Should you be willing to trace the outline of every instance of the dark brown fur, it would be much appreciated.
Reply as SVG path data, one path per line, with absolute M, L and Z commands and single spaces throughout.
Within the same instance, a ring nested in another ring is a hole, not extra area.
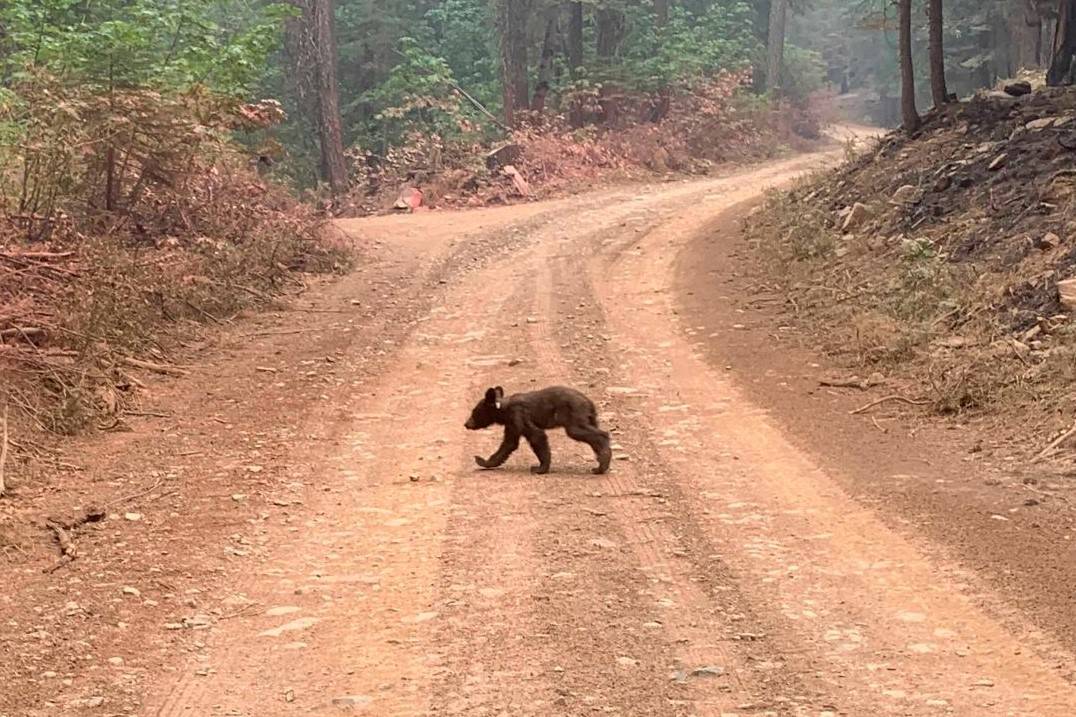
M 480 430 L 496 424 L 504 426 L 505 432 L 501 447 L 488 459 L 476 456 L 475 461 L 481 468 L 492 469 L 501 466 L 518 447 L 521 438 L 525 438 L 539 460 L 539 465 L 532 467 L 532 473 L 544 474 L 550 471 L 551 453 L 545 430 L 564 427 L 569 437 L 591 446 L 600 465 L 592 472 L 599 474 L 607 473 L 611 458 L 610 435 L 599 427 L 596 408 L 592 401 L 580 392 L 570 388 L 555 386 L 532 392 L 517 394 L 505 398 L 503 387 L 490 388 L 475 408 L 465 425 L 468 430 Z

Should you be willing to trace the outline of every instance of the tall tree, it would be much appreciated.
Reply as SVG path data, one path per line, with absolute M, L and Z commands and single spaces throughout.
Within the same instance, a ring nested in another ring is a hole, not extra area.
M 899 16 L 899 25 L 898 38 L 902 84 L 901 101 L 903 124 L 904 129 L 909 135 L 919 130 L 921 120 L 916 105 L 914 68 L 912 50 L 912 11 L 911 0 L 898 0 Z
M 1059 0 L 1057 27 L 1051 64 L 1047 74 L 1047 84 L 1051 86 L 1069 85 L 1073 83 L 1073 60 L 1076 55 L 1076 0 Z
M 525 109 L 529 106 L 530 92 L 528 73 L 528 23 L 531 7 L 531 0 L 497 0 L 497 22 L 500 39 L 500 52 L 503 100 L 505 120 L 509 126 L 514 124 L 517 111 Z
M 600 6 L 595 13 L 596 37 L 596 49 L 599 60 L 606 65 L 611 64 L 620 48 L 624 33 L 624 13 L 620 7 L 608 3 Z
M 334 9 L 332 0 L 291 0 L 291 4 L 300 10 L 300 15 L 290 20 L 287 34 L 291 64 L 296 77 L 295 88 L 302 107 L 317 128 L 320 148 L 320 173 L 335 195 L 342 193 L 348 188 L 348 170 L 344 150 L 337 78 L 337 54 L 334 33 Z
M 567 44 L 567 53 L 571 72 L 574 77 L 578 69 L 583 65 L 584 17 L 584 9 L 582 1 L 569 2 L 569 24 Z
M 670 0 L 654 0 L 654 5 L 655 19 L 658 27 L 664 27 L 669 22 Z
M 929 53 L 932 95 L 934 105 L 937 109 L 947 103 L 949 95 L 946 82 L 945 67 L 944 41 L 943 0 L 929 0 L 928 9 L 929 37 Z
M 620 7 L 610 4 L 604 4 L 596 10 L 595 16 L 597 57 L 603 71 L 609 74 L 615 64 L 615 59 L 623 39 L 625 27 L 625 17 Z M 607 124 L 615 124 L 618 117 L 618 106 L 615 98 L 616 90 L 610 78 L 602 83 L 599 102 L 602 108 L 603 121 Z
M 787 21 L 788 0 L 771 0 L 769 15 L 769 30 L 767 38 L 767 68 L 766 75 L 767 89 L 775 93 L 779 93 L 782 85 L 781 76 L 784 59 L 784 51 Z
M 554 41 L 557 33 L 558 17 L 558 6 L 552 6 L 546 11 L 545 26 L 537 77 L 534 94 L 530 106 L 532 111 L 539 113 L 544 112 L 546 100 L 553 78 L 555 51 Z

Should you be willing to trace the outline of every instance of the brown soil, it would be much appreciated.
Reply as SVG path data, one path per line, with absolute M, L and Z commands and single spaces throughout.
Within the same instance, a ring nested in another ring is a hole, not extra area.
M 802 183 L 791 192 L 774 197 L 752 219 L 748 232 L 764 258 L 757 282 L 783 287 L 789 301 L 789 323 L 805 329 L 820 349 L 864 376 L 880 370 L 908 396 L 924 400 L 928 412 L 993 423 L 995 430 L 984 440 L 983 451 L 1028 461 L 1073 425 L 1076 412 L 1070 387 L 1076 374 L 1076 334 L 1069 309 L 1061 303 L 1058 285 L 1076 272 L 1076 220 L 1073 215 L 1072 151 L 1076 146 L 1076 91 L 1065 89 L 1045 89 L 1019 99 L 995 92 L 930 113 L 921 132 L 911 138 L 898 131 L 846 164 Z M 1059 474 L 1072 471 L 1071 441 L 1050 456 Z M 846 212 L 859 203 L 866 217 L 845 225 Z
M 750 398 L 767 407 L 797 446 L 823 464 L 858 501 L 875 508 L 887 525 L 917 539 L 923 550 L 949 557 L 970 568 L 992 588 L 1001 591 L 1008 603 L 1050 630 L 1068 650 L 1076 650 L 1076 623 L 1071 619 L 1075 580 L 1076 485 L 1044 474 L 1028 463 L 1000 459 L 980 450 L 997 432 L 989 425 L 937 421 L 910 416 L 899 403 L 884 404 L 862 415 L 850 413 L 896 391 L 892 384 L 864 389 L 826 386 L 822 383 L 854 374 L 814 347 L 817 338 L 793 330 L 780 296 L 759 290 L 757 259 L 745 243 L 738 218 L 750 213 L 757 201 L 733 209 L 694 237 L 679 260 L 677 285 L 685 315 L 718 328 L 704 349 L 711 364 L 727 366 L 740 380 Z M 697 288 L 715 285 L 717 294 Z M 997 614 L 1005 619 L 1009 609 Z
M 964 501 L 963 484 L 936 483 L 936 503 L 882 502 L 858 468 L 867 463 L 824 435 L 808 451 L 794 422 L 785 427 L 779 417 L 794 412 L 839 427 L 842 410 L 781 401 L 774 416 L 752 384 L 774 360 L 774 342 L 759 334 L 751 351 L 734 346 L 728 318 L 738 307 L 722 298 L 735 267 L 715 262 L 715 248 L 695 243 L 718 216 L 833 155 L 814 155 L 704 181 L 622 189 L 551 203 L 463 213 L 433 213 L 341 223 L 365 255 L 360 270 L 336 284 L 313 287 L 291 310 L 244 322 L 192 360 L 193 378 L 153 383 L 155 413 L 129 433 L 84 439 L 63 459 L 83 470 L 20 482 L 3 507 L 3 621 L 0 625 L 0 715 L 151 715 L 433 714 L 808 715 L 1069 715 L 1076 706 L 1069 633 L 1044 618 L 1063 611 L 1062 576 L 1020 573 L 1039 603 L 1022 602 L 990 580 L 1012 550 L 997 521 L 949 511 L 945 500 Z M 535 478 L 523 451 L 499 472 L 476 472 L 471 456 L 489 452 L 499 437 L 461 428 L 469 407 L 488 384 L 516 390 L 557 381 L 588 390 L 615 436 L 617 460 L 610 476 L 591 477 L 589 448 L 553 437 L 554 474 Z M 57 552 L 42 517 L 78 514 L 91 504 L 107 506 L 108 518 L 72 531 L 79 557 L 52 572 Z M 968 542 L 1000 559 L 966 560 L 938 523 L 960 523 Z M 961 446 L 939 441 L 935 460 L 963 466 Z M 877 465 L 901 444 L 876 444 Z M 1027 562 L 1042 558 L 1037 545 L 1021 552 Z

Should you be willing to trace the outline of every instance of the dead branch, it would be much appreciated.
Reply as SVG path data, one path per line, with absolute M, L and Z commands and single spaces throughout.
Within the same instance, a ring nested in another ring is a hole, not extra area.
M 48 519 L 47 525 L 54 535 L 60 551 L 60 559 L 53 565 L 42 571 L 47 574 L 55 572 L 78 557 L 77 548 L 73 540 L 72 533 L 78 528 L 86 524 L 99 522 L 105 518 L 106 513 L 103 509 L 89 508 L 78 518 L 68 521 L 62 521 L 54 519 Z
M 75 252 L 70 251 L 66 252 L 13 252 L 6 251 L 0 252 L 0 256 L 11 259 L 22 259 L 41 260 L 62 259 L 74 256 Z
M 14 327 L 0 330 L 0 340 L 19 337 L 24 338 L 28 343 L 32 343 L 32 340 L 36 338 L 44 338 L 47 333 L 45 329 L 36 327 Z
M 156 481 L 147 489 L 138 492 L 134 494 L 119 498 L 109 503 L 105 506 L 106 510 L 131 501 L 149 494 L 156 490 L 160 485 L 162 481 L 162 478 L 158 477 Z
M 892 401 L 897 401 L 916 406 L 925 405 L 930 402 L 926 400 L 919 400 L 911 399 L 898 395 L 891 395 L 876 400 L 850 412 L 850 415 L 856 415 L 864 413 L 877 406 Z
M 873 380 L 870 377 L 862 379 L 857 376 L 853 376 L 848 378 L 841 378 L 823 379 L 819 380 L 819 385 L 825 387 L 850 388 L 856 388 L 861 390 L 865 390 L 884 383 L 883 381 Z
M 0 497 L 3 497 L 6 492 L 5 469 L 9 443 L 8 411 L 9 407 L 5 400 L 3 412 L 2 423 L 0 441 Z
M 241 335 L 240 338 L 253 338 L 273 336 L 297 335 L 311 332 L 311 329 L 299 329 L 297 330 L 280 330 L 276 331 L 272 330 L 263 331 Z
M 1036 463 L 1040 462 L 1054 452 L 1069 439 L 1076 434 L 1076 422 L 1072 427 L 1057 438 L 1039 452 L 1031 462 Z
M 50 522 L 48 525 L 49 529 L 53 532 L 60 550 L 61 557 L 67 557 L 73 560 L 77 555 L 76 548 L 69 533 L 65 527 L 59 524 Z
M 138 368 L 165 375 L 176 377 L 183 377 L 187 376 L 189 372 L 178 367 L 156 363 L 130 357 L 122 357 L 120 362 L 129 367 Z

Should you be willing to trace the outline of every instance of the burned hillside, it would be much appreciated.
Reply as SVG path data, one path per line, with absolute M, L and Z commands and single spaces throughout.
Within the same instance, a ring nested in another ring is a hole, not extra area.
M 927 114 L 921 129 L 911 137 L 896 131 L 836 169 L 814 177 L 787 194 L 776 195 L 748 221 L 748 236 L 759 249 L 765 275 L 778 275 L 799 324 L 819 332 L 821 348 L 856 366 L 872 366 L 904 379 L 910 391 L 941 413 L 976 412 L 1008 420 L 1011 410 L 1048 409 L 1050 426 L 1036 425 L 1032 429 L 1045 434 L 1072 414 L 1071 383 L 1076 374 L 1076 336 L 1070 315 L 1076 304 L 1071 287 L 1076 284 L 1076 93 L 1070 89 L 1032 89 L 1021 82 Z

